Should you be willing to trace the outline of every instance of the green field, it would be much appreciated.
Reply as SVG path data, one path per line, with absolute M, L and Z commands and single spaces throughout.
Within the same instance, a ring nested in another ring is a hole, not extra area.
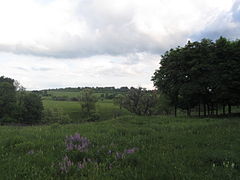
M 210 179 L 239 179 L 240 175 L 240 118 L 222 119 L 211 119 L 160 117 L 148 117 L 125 116 L 115 119 L 92 123 L 62 125 L 56 124 L 48 126 L 36 126 L 24 127 L 0 126 L 0 152 L 1 156 L 0 161 L 0 179 L 106 179 L 190 179 Z M 91 144 L 87 152 L 71 151 L 66 150 L 65 141 L 66 136 L 72 135 L 77 132 L 86 137 L 90 140 Z M 73 163 L 70 167 L 67 172 L 61 172 L 60 167 L 66 154 Z M 127 154 L 121 158 L 116 158 L 117 153 L 132 148 L 136 148 L 135 152 L 131 154 Z M 76 164 L 84 158 L 91 159 L 85 164 L 84 168 L 78 168 Z
M 51 108 L 55 108 L 60 109 L 65 113 L 69 115 L 71 119 L 73 119 L 74 122 L 80 122 L 84 121 L 84 117 L 82 113 L 81 106 L 80 102 L 74 101 L 61 101 L 47 100 L 43 100 L 43 104 L 45 109 Z M 118 115 L 130 115 L 130 111 L 129 113 L 126 109 L 120 109 L 119 106 L 112 104 L 114 103 L 110 100 L 105 100 L 101 101 L 101 100 L 96 103 L 96 111 L 100 116 L 100 120 L 109 119 L 113 118 L 114 116 L 114 114 L 118 113 Z

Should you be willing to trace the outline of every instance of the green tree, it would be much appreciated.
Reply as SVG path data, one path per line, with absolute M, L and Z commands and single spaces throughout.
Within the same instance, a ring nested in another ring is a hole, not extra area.
M 42 118 L 43 106 L 41 99 L 41 97 L 33 93 L 27 92 L 20 92 L 18 96 L 17 106 L 18 108 L 18 117 L 17 117 L 20 123 L 38 123 L 40 122 Z
M 124 105 L 124 103 L 125 99 L 124 101 L 124 95 L 120 94 L 119 94 L 115 96 L 113 100 L 114 104 L 119 105 L 119 107 L 121 110 Z
M 14 80 L 9 78 L 6 78 L 2 76 L 1 78 L 0 76 L 0 119 L 4 117 L 8 117 L 13 118 L 15 114 L 16 104 L 16 88 L 14 85 Z
M 239 54 L 240 44 L 239 40 L 235 41 L 230 41 L 225 38 L 221 37 L 215 43 L 208 39 L 204 39 L 200 42 L 189 42 L 183 47 L 177 47 L 176 49 L 172 49 L 164 54 L 160 62 L 160 67 L 154 74 L 152 79 L 155 85 L 160 91 L 168 96 L 171 102 L 175 107 L 175 116 L 176 114 L 176 107 L 187 110 L 189 116 L 193 107 L 198 106 L 199 112 L 199 116 L 201 111 L 201 105 L 203 106 L 204 116 L 213 114 L 215 109 L 218 115 L 218 104 L 223 105 L 223 112 L 225 115 L 225 106 L 228 105 L 228 112 L 231 113 L 231 105 L 239 105 L 240 103 L 239 97 L 240 87 L 240 52 Z
M 93 90 L 91 89 L 84 89 L 82 92 L 81 96 L 81 100 L 80 98 L 82 105 L 81 103 L 82 108 L 82 112 L 89 117 L 94 113 L 95 113 L 96 107 L 97 98 L 96 97 L 94 94 Z
M 140 87 L 138 88 L 131 88 L 128 92 L 124 98 L 123 102 L 123 107 L 124 107 L 131 112 L 136 114 L 139 115 L 151 115 L 153 111 L 153 109 L 156 104 L 156 94 L 153 92 L 149 92 L 145 89 Z

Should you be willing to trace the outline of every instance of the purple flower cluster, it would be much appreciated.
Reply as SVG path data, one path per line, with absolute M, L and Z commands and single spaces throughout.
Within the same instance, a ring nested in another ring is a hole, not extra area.
M 116 152 L 115 157 L 117 159 L 124 159 L 126 155 L 136 153 L 134 152 L 138 151 L 138 148 L 134 147 L 133 148 L 124 150 L 124 152 L 120 153 L 122 152 Z
M 59 163 L 61 173 L 68 173 L 70 169 L 74 167 L 74 162 L 72 161 L 71 160 L 66 154 L 65 157 L 64 157 L 62 162 Z M 78 162 L 75 164 L 78 169 L 84 169 L 82 168 L 86 167 L 87 163 L 91 163 L 92 162 L 91 159 L 87 158 L 89 159 L 85 159 L 84 157 L 83 161 Z
M 73 165 L 73 162 L 69 159 L 67 155 L 63 158 L 63 162 L 59 163 L 61 173 L 67 173 Z
M 88 148 L 90 144 L 90 142 L 86 137 L 80 136 L 80 134 L 79 133 L 75 133 L 75 134 L 71 136 L 67 136 L 65 141 L 66 147 L 68 151 L 75 150 L 77 150 L 81 152 L 87 151 Z

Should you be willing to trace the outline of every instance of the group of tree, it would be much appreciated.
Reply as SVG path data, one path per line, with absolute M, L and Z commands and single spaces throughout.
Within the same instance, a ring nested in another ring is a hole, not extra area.
M 10 78 L 7 78 L 1 75 L 0 80 L 0 122 L 1 124 L 6 123 L 13 123 L 11 122 L 20 123 L 36 123 L 40 121 L 42 117 L 43 104 L 42 103 L 41 98 L 37 95 L 33 93 L 29 92 L 26 92 L 24 88 L 16 81 Z
M 240 105 L 240 40 L 231 41 L 223 37 L 221 37 L 215 41 L 204 39 L 199 42 L 189 42 L 183 47 L 178 47 L 174 49 L 171 49 L 161 56 L 160 67 L 154 74 L 152 78 L 155 86 L 158 90 L 169 98 L 171 105 L 175 107 L 175 116 L 178 107 L 187 111 L 189 116 L 192 108 L 198 108 L 198 115 L 200 116 L 202 111 L 204 116 L 214 114 L 218 115 L 220 106 L 222 109 L 222 114 L 225 114 L 225 107 L 228 106 L 228 113 L 231 113 L 231 106 Z

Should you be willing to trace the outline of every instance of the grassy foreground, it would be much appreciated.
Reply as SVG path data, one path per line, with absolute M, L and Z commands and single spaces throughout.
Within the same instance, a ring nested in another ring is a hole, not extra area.
M 4 126 L 0 127 L 0 179 L 104 179 L 184 179 L 238 179 L 240 176 L 240 118 L 224 119 L 210 119 L 159 117 L 148 117 L 124 116 L 116 119 L 106 121 L 91 123 L 64 125 L 55 124 L 48 126 L 16 127 Z M 80 135 L 88 138 L 90 145 L 86 151 L 81 152 L 77 150 L 66 150 L 65 137 L 76 133 L 80 133 Z M 85 166 L 79 166 L 80 161 Z M 66 171 L 61 169 L 65 166 Z

